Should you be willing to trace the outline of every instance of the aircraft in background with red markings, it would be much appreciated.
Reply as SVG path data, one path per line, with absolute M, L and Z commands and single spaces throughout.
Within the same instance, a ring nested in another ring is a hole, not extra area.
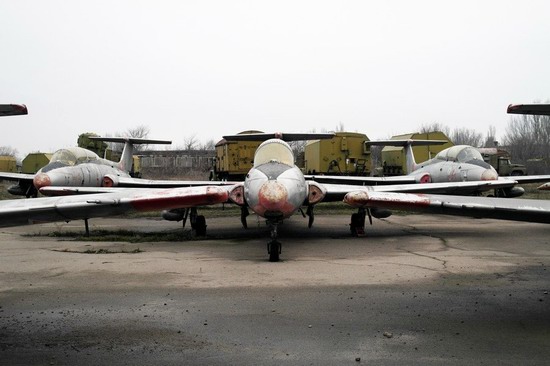
M 163 218 L 176 221 L 185 220 L 190 214 L 191 224 L 198 233 L 205 234 L 206 224 L 204 216 L 197 214 L 197 207 L 216 204 L 232 203 L 241 207 L 241 222 L 246 228 L 246 218 L 250 210 L 265 219 L 270 229 L 271 239 L 268 244 L 269 261 L 279 261 L 282 246 L 278 241 L 277 228 L 284 220 L 305 208 L 309 227 L 314 223 L 314 206 L 323 202 L 342 201 L 359 210 L 352 214 L 350 228 L 352 233 L 359 234 L 363 232 L 366 217 L 387 217 L 386 207 L 457 215 L 550 223 L 550 201 L 523 200 L 477 197 L 433 196 L 426 194 L 414 194 L 409 192 L 436 193 L 460 193 L 485 189 L 512 187 L 517 182 L 493 180 L 470 182 L 429 183 L 368 186 L 337 184 L 325 184 L 306 180 L 299 168 L 294 165 L 295 158 L 291 148 L 284 140 L 330 138 L 333 134 L 257 134 L 254 138 L 264 140 L 255 153 L 254 164 L 243 182 L 211 182 L 205 186 L 203 182 L 197 182 L 197 186 L 171 188 L 62 187 L 47 186 L 41 188 L 41 193 L 62 195 L 86 193 L 82 195 L 40 198 L 29 200 L 14 200 L 0 201 L 0 226 L 13 226 L 45 222 L 75 220 L 114 215 L 132 211 L 163 211 Z M 223 136 L 228 141 L 242 139 L 243 135 Z
M 396 180 L 410 178 L 413 182 L 428 183 L 441 183 L 475 181 L 492 181 L 499 180 L 516 182 L 516 184 L 523 184 L 550 181 L 550 175 L 532 175 L 508 177 L 499 177 L 498 172 L 489 163 L 485 162 L 479 150 L 469 145 L 456 145 L 442 150 L 433 158 L 420 163 L 416 163 L 412 147 L 422 145 L 439 145 L 449 142 L 445 140 L 379 140 L 379 141 L 366 141 L 366 146 L 401 146 L 405 148 L 406 164 L 406 175 L 386 178 Z M 321 183 L 368 184 L 373 184 L 372 177 L 306 175 L 306 179 L 310 179 Z M 510 186 L 494 190 L 494 196 L 510 198 L 519 197 L 526 192 L 522 187 Z M 478 191 L 468 191 L 464 193 L 478 195 L 485 191 L 485 187 L 480 187 Z
M 0 180 L 17 181 L 18 183 L 8 188 L 8 192 L 14 195 L 22 195 L 27 197 L 36 197 L 40 188 L 47 186 L 92 187 L 109 187 L 117 185 L 121 179 L 135 180 L 129 174 L 132 168 L 134 147 L 135 144 L 171 144 L 171 141 L 117 137 L 90 137 L 91 140 L 125 143 L 119 163 L 101 158 L 95 153 L 87 149 L 79 147 L 73 147 L 57 150 L 52 156 L 50 162 L 35 174 L 0 172 Z

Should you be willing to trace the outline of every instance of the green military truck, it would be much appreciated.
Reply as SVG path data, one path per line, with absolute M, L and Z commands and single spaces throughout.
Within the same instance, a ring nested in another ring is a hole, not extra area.
M 365 142 L 369 141 L 368 137 L 364 134 L 360 133 L 346 132 L 336 132 L 334 138 L 308 141 L 305 147 L 303 169 L 308 174 L 342 175 L 369 176 L 371 171 L 371 150 L 366 148 Z
M 512 163 L 511 160 L 511 156 L 507 150 L 496 148 L 478 148 L 478 149 L 483 157 L 484 161 L 488 163 L 493 166 L 500 176 L 519 176 L 528 174 L 525 165 Z

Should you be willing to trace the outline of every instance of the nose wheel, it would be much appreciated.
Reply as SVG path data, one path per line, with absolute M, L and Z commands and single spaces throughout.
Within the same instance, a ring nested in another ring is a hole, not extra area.
M 269 256 L 269 261 L 272 262 L 278 262 L 280 258 L 281 250 L 281 243 L 277 241 L 277 227 L 278 223 L 274 222 L 269 222 L 270 227 L 271 231 L 271 241 L 267 244 L 267 248 Z
M 280 258 L 281 250 L 281 243 L 275 240 L 272 240 L 272 241 L 268 243 L 268 247 L 269 261 L 272 262 L 278 262 Z

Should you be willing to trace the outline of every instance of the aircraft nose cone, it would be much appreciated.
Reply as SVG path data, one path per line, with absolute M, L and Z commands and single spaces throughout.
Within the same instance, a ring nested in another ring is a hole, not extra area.
M 288 200 L 288 194 L 287 190 L 284 185 L 274 180 L 271 180 L 264 183 L 260 189 L 259 194 L 259 202 L 262 207 L 267 211 L 271 211 L 278 212 L 282 211 L 286 204 Z
M 482 173 L 481 178 L 481 180 L 485 181 L 488 180 L 496 180 L 498 179 L 498 175 L 496 171 L 493 169 L 487 169 Z
M 34 177 L 33 182 L 33 183 L 37 190 L 38 190 L 43 187 L 50 186 L 51 186 L 51 180 L 48 174 L 43 173 L 39 173 Z

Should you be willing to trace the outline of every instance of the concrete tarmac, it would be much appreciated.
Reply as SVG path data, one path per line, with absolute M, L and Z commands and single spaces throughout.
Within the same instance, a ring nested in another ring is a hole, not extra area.
M 92 230 L 158 232 L 159 236 L 147 242 L 84 241 L 65 236 L 48 236 L 49 232 L 83 232 L 82 221 L 0 229 L 0 365 L 95 365 L 102 364 L 141 365 L 438 365 L 442 364 L 509 365 L 549 364 L 550 354 L 550 241 L 548 225 L 426 215 L 392 216 L 367 227 L 367 236 L 355 239 L 349 235 L 349 215 L 317 215 L 313 229 L 307 229 L 307 220 L 297 215 L 280 226 L 281 262 L 268 263 L 266 245 L 269 233 L 264 224 L 250 215 L 248 231 L 241 228 L 237 217 L 207 219 L 207 237 L 165 242 L 167 233 L 181 229 L 177 223 L 148 219 L 95 219 L 90 222 Z

